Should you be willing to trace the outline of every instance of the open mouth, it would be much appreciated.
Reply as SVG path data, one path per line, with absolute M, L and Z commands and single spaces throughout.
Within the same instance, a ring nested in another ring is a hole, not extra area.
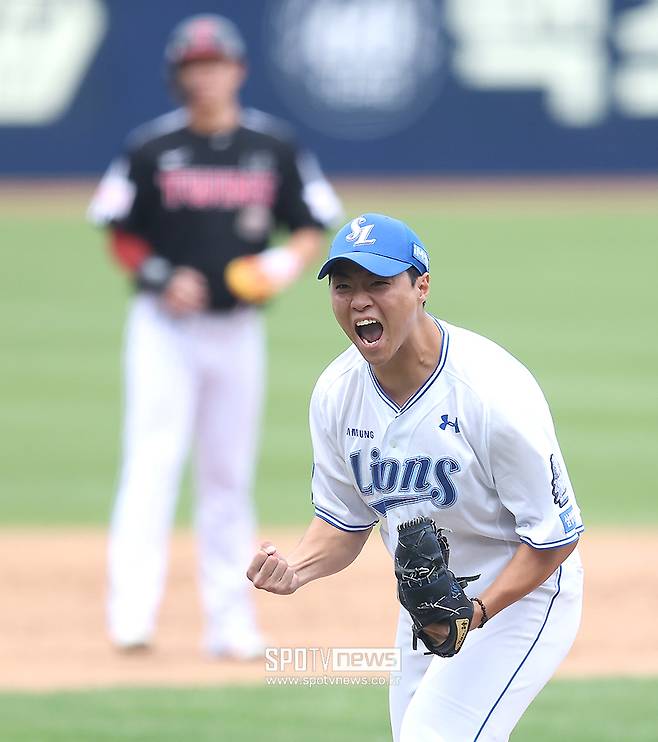
M 372 319 L 364 319 L 356 322 L 355 325 L 356 333 L 365 345 L 374 345 L 380 340 L 383 334 L 383 326 L 379 321 Z

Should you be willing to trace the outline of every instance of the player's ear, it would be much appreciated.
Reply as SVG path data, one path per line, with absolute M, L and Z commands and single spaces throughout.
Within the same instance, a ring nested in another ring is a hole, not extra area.
M 430 287 L 430 275 L 427 271 L 417 279 L 415 286 L 417 290 L 420 302 L 424 305 L 429 295 Z

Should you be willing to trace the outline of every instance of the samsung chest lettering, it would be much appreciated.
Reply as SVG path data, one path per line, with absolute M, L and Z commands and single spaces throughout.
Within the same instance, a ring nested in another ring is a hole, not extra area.
M 346 430 L 346 436 L 349 437 L 367 438 L 374 439 L 374 431 L 369 429 L 353 428 L 348 427 Z
M 356 483 L 362 495 L 376 508 L 376 503 L 370 502 L 371 498 L 377 499 L 381 495 L 390 495 L 395 492 L 394 497 L 381 499 L 382 507 L 376 509 L 385 511 L 394 506 L 425 499 L 431 500 L 436 507 L 447 508 L 453 506 L 459 496 L 453 475 L 462 470 L 460 464 L 452 457 L 433 458 L 419 455 L 401 461 L 395 458 L 382 458 L 379 448 L 372 448 L 366 455 L 360 449 L 351 453 L 349 459 Z M 367 475 L 365 470 L 369 470 L 369 484 L 363 484 Z

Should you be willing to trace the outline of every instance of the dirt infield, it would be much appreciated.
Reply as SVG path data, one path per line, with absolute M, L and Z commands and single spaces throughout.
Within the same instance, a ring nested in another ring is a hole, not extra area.
M 117 655 L 106 641 L 103 624 L 104 561 L 105 535 L 97 530 L 0 530 L 0 688 L 29 690 L 136 685 L 189 685 L 264 682 L 263 661 L 243 664 L 206 659 L 199 650 L 200 616 L 196 591 L 193 538 L 188 532 L 177 532 L 173 540 L 170 577 L 155 648 L 148 654 L 127 657 Z M 658 593 L 649 587 L 655 583 L 654 566 L 658 558 L 658 533 L 650 530 L 621 533 L 592 529 L 583 537 L 581 549 L 586 569 L 586 599 L 584 619 L 578 641 L 559 672 L 563 675 L 658 675 L 658 640 L 650 625 L 658 610 Z M 390 563 L 379 538 L 374 535 L 356 564 L 343 573 L 307 587 L 294 596 L 281 597 L 256 592 L 261 621 L 273 646 L 319 647 L 391 646 L 396 610 Z M 266 534 L 285 552 L 295 544 L 299 535 L 288 530 Z M 620 599 L 635 623 L 622 624 Z

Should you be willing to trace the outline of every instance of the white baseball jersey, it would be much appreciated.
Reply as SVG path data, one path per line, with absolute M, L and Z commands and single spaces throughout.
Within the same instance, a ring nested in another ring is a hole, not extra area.
M 444 336 L 438 365 L 426 382 L 401 408 L 386 395 L 368 364 L 353 345 L 331 363 L 319 378 L 311 399 L 310 422 L 314 454 L 312 490 L 316 516 L 345 531 L 364 530 L 381 521 L 381 534 L 392 555 L 397 543 L 397 524 L 417 516 L 431 516 L 439 526 L 449 528 L 450 568 L 457 574 L 482 574 L 474 589 L 479 593 L 502 571 L 521 541 L 539 549 L 557 548 L 576 540 L 583 529 L 581 516 L 556 437 L 550 411 L 541 390 L 529 371 L 504 349 L 484 337 L 435 319 Z

